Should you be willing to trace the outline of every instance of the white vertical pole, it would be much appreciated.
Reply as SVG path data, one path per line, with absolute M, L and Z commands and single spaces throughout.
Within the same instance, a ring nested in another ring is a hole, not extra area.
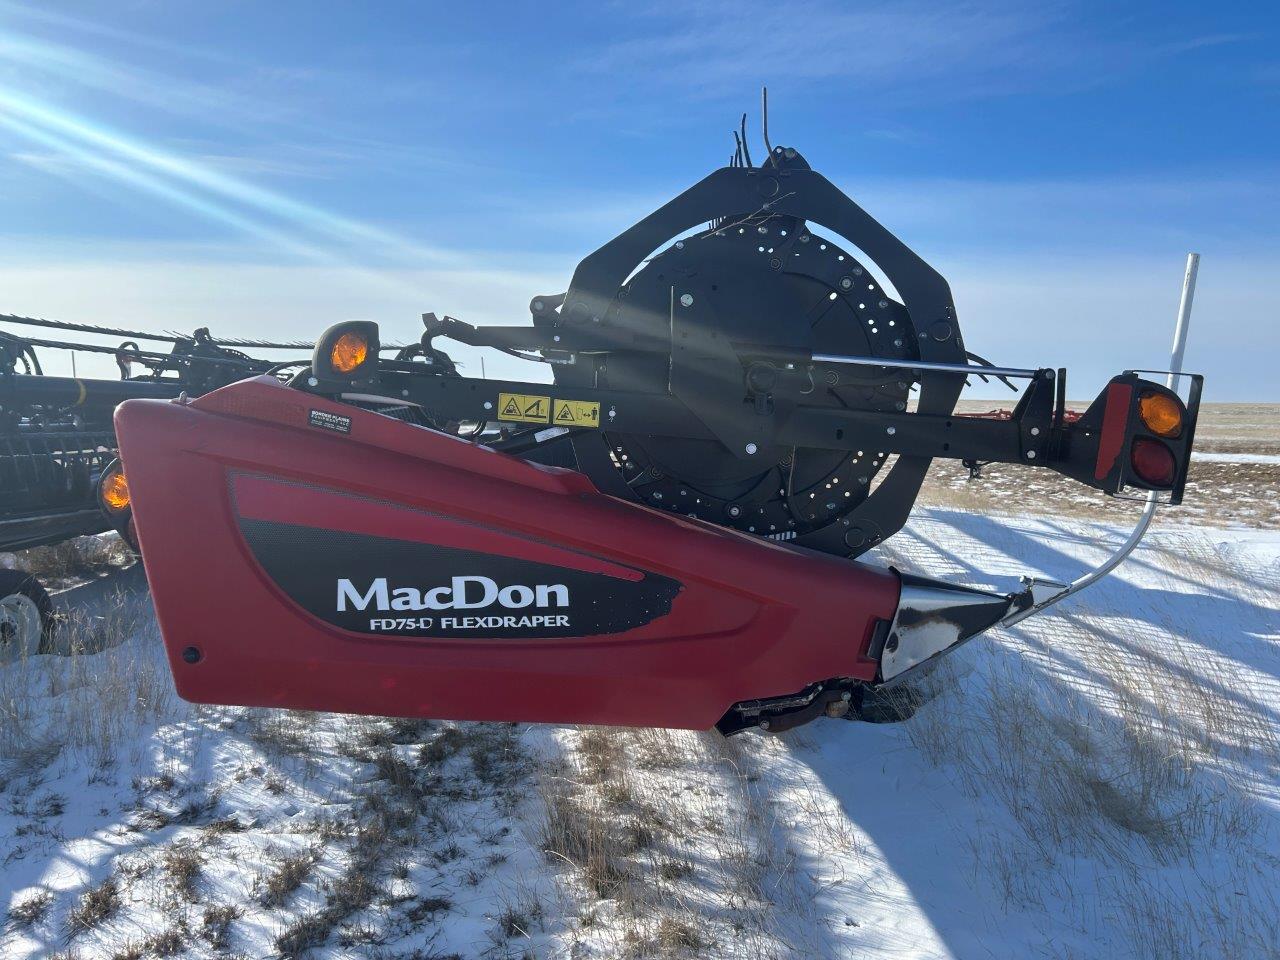
M 1169 367 L 1170 373 L 1166 379 L 1166 387 L 1176 390 L 1177 374 L 1181 374 L 1190 318 L 1195 291 L 1200 255 L 1194 252 L 1188 254 Z

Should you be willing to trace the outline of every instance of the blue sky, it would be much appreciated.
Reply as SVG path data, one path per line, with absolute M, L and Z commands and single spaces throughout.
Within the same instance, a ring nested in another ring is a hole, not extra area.
M 1280 400 L 1280 317 L 1280 53 L 1273 5 L 1162 3 L 822 3 L 536 4 L 99 2 L 26 4 L 0 3 L 0 311 L 245 335 L 304 336 L 347 316 L 377 319 L 392 336 L 416 336 L 417 314 L 430 309 L 477 322 L 522 322 L 530 295 L 562 290 L 579 258 L 728 158 L 738 114 L 748 111 L 755 131 L 761 82 L 770 85 L 772 140 L 792 145 L 950 278 L 970 347 L 1005 364 L 1067 364 L 1082 396 L 1121 367 L 1164 363 L 1186 251 L 1204 254 L 1188 363 L 1208 374 L 1210 400 Z M 525 373 L 492 359 L 488 372 Z

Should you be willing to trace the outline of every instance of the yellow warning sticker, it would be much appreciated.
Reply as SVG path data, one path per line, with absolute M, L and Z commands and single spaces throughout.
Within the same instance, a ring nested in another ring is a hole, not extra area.
M 600 412 L 600 406 L 599 402 L 554 400 L 554 414 L 551 422 L 557 426 L 588 428 L 599 428 Z
M 538 396 L 507 393 L 500 393 L 498 400 L 498 416 L 501 420 L 521 422 L 548 423 L 551 411 L 551 399 L 546 396 Z

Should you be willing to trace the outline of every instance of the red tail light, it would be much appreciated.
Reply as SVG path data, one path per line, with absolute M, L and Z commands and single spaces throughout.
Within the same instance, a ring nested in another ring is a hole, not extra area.
M 1167 446 L 1156 440 L 1145 438 L 1139 438 L 1134 441 L 1131 451 L 1131 465 L 1140 480 L 1152 487 L 1171 487 L 1177 475 L 1177 464 L 1174 456 Z

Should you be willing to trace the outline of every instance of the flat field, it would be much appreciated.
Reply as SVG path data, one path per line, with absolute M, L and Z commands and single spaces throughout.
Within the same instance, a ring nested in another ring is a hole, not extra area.
M 1220 527 L 1280 528 L 1280 404 L 1203 404 L 1200 414 L 1193 457 L 1182 507 L 1157 513 L 1156 523 L 1200 523 Z M 970 479 L 968 470 L 958 461 L 937 460 L 932 466 L 919 502 L 998 515 L 1035 514 L 1066 514 L 1123 523 L 1127 516 L 1136 517 L 1142 505 L 1108 497 L 1046 470 L 1003 464 L 984 465 L 980 479 Z M 959 412 L 984 412 L 1009 405 L 1002 401 L 962 401 Z M 1073 403 L 1073 409 L 1084 409 L 1085 403 Z

